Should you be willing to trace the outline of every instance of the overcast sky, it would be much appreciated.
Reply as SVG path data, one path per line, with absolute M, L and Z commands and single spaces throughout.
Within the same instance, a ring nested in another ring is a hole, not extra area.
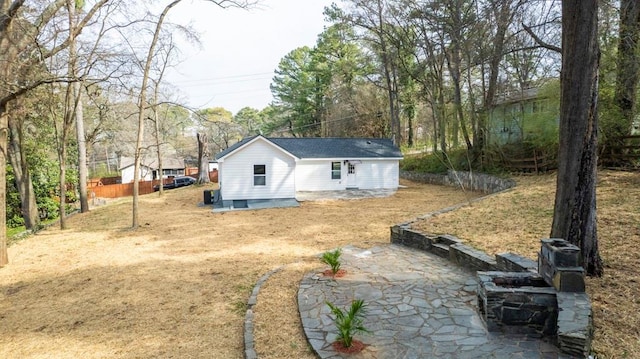
M 251 10 L 229 9 L 224 10 L 204 1 L 188 0 L 170 11 L 169 20 L 176 23 L 185 24 L 191 23 L 200 35 L 201 48 L 181 43 L 180 48 L 184 61 L 171 71 L 167 79 L 190 106 L 198 108 L 223 107 L 234 113 L 246 106 L 253 107 L 260 110 L 268 105 L 272 99 L 269 87 L 271 80 L 281 58 L 293 49 L 306 45 L 312 47 L 325 26 L 323 9 L 336 0 L 262 0 L 260 8 Z

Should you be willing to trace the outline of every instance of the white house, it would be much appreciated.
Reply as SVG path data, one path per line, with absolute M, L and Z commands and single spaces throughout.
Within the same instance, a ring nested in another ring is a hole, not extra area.
M 174 176 L 185 175 L 185 167 L 184 160 L 172 157 L 162 158 L 163 168 L 163 178 Z M 140 165 L 140 181 L 149 181 L 155 179 L 159 179 L 158 172 L 157 174 L 159 168 L 157 158 L 142 158 Z M 121 157 L 119 170 L 121 174 L 121 183 L 129 183 L 134 181 L 134 158 L 128 157 Z
M 259 135 L 242 140 L 216 155 L 218 166 L 221 199 L 225 201 L 278 199 L 294 198 L 297 191 L 330 191 L 352 189 L 397 189 L 399 182 L 399 160 L 403 157 L 401 151 L 387 139 L 347 138 L 268 138 Z

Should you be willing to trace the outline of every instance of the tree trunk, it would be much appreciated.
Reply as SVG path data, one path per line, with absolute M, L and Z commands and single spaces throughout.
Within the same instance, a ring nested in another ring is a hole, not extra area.
M 0 268 L 8 264 L 7 242 L 6 227 L 6 161 L 8 130 L 7 131 L 8 123 L 8 119 L 6 111 L 6 104 L 0 100 L 0 203 L 4 204 L 0 206 Z
M 457 129 L 460 128 L 468 151 L 472 150 L 472 144 L 470 139 L 464 114 L 464 110 L 462 102 L 461 77 L 461 57 L 457 45 L 452 49 L 451 61 L 447 61 L 450 73 L 452 77 L 454 88 L 454 94 L 453 99 L 456 111 L 454 115 L 457 119 L 454 124 L 454 129 L 453 133 L 454 141 L 453 147 L 458 147 L 458 133 Z
M 444 86 L 443 79 L 440 77 L 439 81 L 437 102 L 438 116 L 439 120 L 438 123 L 438 127 L 439 131 L 438 135 L 440 142 L 440 149 L 443 153 L 447 152 L 446 124 L 446 111 L 444 93 Z
M 408 104 L 406 110 L 405 108 L 405 113 L 407 117 L 407 128 L 408 126 L 407 143 L 408 147 L 413 147 L 414 143 L 414 132 L 413 128 L 414 126 L 413 121 L 414 123 L 415 115 L 416 111 L 414 103 L 412 99 L 412 103 Z
M 85 213 L 89 211 L 88 197 L 87 192 L 87 181 L 88 177 L 87 156 L 86 142 L 85 138 L 84 123 L 81 82 L 79 81 L 74 84 L 74 96 L 76 103 L 75 113 L 77 142 L 78 150 L 78 172 L 79 192 L 79 196 L 81 208 L 81 213 Z
M 162 152 L 160 138 L 160 129 L 158 111 L 158 99 L 159 85 L 157 82 L 154 91 L 154 103 L 153 110 L 156 148 L 156 152 L 158 164 L 158 177 L 160 181 L 158 190 L 159 196 L 162 196 L 164 192 L 164 182 Z
M 66 189 L 67 185 L 66 178 L 67 153 L 67 147 L 69 135 L 71 128 L 74 115 L 74 111 L 75 107 L 71 88 L 73 84 L 67 84 L 67 87 L 65 99 L 65 109 L 62 122 L 61 127 L 57 132 L 58 138 L 57 148 L 59 171 L 59 219 L 60 229 L 66 229 Z
M 207 135 L 203 133 L 197 133 L 198 149 L 198 179 L 196 183 L 201 184 L 210 183 L 208 164 L 210 154 Z
M 73 88 L 73 84 L 67 83 L 64 112 L 62 126 L 58 135 L 58 151 L 59 173 L 59 223 L 61 229 L 66 229 L 66 184 L 67 146 L 69 132 L 70 132 L 73 120 L 75 116 L 76 104 Z M 77 36 L 75 24 L 75 1 L 71 0 L 67 0 L 68 19 L 69 29 L 69 49 L 68 76 L 72 78 L 75 77 L 75 69 L 77 60 L 76 47 L 76 36 Z
M 15 178 L 21 202 L 21 209 L 26 228 L 30 230 L 37 229 L 40 222 L 39 217 L 32 180 L 24 152 L 23 141 L 23 134 L 22 127 L 18 120 L 12 116 L 8 120 L 8 126 L 10 134 L 9 139 L 9 143 L 10 149 L 9 154 L 9 158 L 14 171 Z
M 397 73 L 395 64 L 392 63 L 391 57 L 388 51 L 387 43 L 384 32 L 384 27 L 383 6 L 381 0 L 377 0 L 377 13 L 378 25 L 377 34 L 380 48 L 385 82 L 389 101 L 390 121 L 390 127 L 391 139 L 396 146 L 399 146 L 401 141 L 400 128 L 397 87 Z
M 64 148 L 59 149 L 59 154 L 58 158 L 60 163 L 59 166 L 59 187 L 60 185 L 59 194 L 59 219 L 60 229 L 66 229 L 66 163 L 65 165 L 67 155 L 66 146 L 66 140 L 63 140 L 61 144 Z
M 551 237 L 565 239 L 579 247 L 582 251 L 583 265 L 588 275 L 599 276 L 603 274 L 603 266 L 598 250 L 596 215 L 597 130 L 598 126 L 597 114 L 599 50 L 597 32 L 598 0 L 564 0 L 562 4 L 563 37 L 562 41 L 561 106 L 559 134 L 559 151 L 556 195 Z

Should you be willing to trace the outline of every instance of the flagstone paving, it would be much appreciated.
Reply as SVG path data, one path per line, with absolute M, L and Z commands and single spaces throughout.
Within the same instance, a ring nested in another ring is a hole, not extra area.
M 341 258 L 342 266 L 347 272 L 346 276 L 334 280 L 319 273 L 309 273 L 303 278 L 298 293 L 298 304 L 303 327 L 309 343 L 321 359 L 347 358 L 380 359 L 440 358 L 444 359 L 485 358 L 570 358 L 559 353 L 557 347 L 542 340 L 516 334 L 491 333 L 487 331 L 476 309 L 476 274 L 464 270 L 437 256 L 392 244 L 366 250 L 353 247 L 344 247 Z M 354 299 L 363 299 L 367 305 L 367 310 L 364 325 L 370 332 L 354 337 L 367 345 L 364 351 L 356 355 L 339 354 L 332 347 L 337 333 L 327 301 L 346 309 Z

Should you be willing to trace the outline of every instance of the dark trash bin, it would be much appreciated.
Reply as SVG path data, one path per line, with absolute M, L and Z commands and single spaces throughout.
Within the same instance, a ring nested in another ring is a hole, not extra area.
M 204 204 L 210 205 L 213 204 L 213 190 L 205 190 L 204 193 Z

